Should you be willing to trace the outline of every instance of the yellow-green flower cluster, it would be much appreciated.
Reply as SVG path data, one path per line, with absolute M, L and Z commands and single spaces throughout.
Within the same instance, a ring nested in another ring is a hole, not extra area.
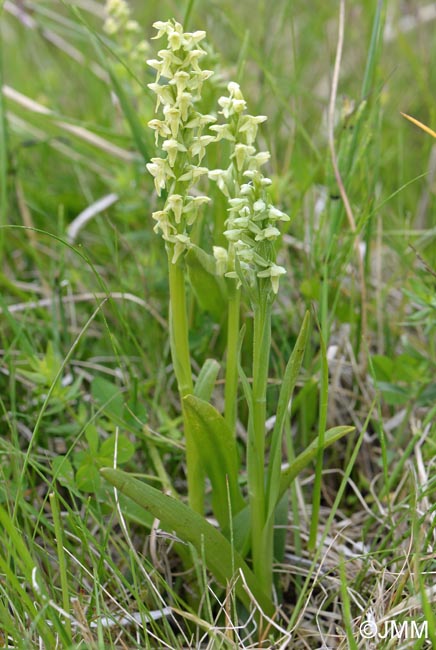
M 149 121 L 148 126 L 154 130 L 156 143 L 162 150 L 162 157 L 152 158 L 147 168 L 153 177 L 157 194 L 161 195 L 162 189 L 168 193 L 163 209 L 152 213 L 156 221 L 155 232 L 160 231 L 165 241 L 172 245 L 174 250 L 172 260 L 174 264 L 189 244 L 189 231 L 197 216 L 199 208 L 210 200 L 207 196 L 200 196 L 192 194 L 195 183 L 210 170 L 200 166 L 208 145 L 215 140 L 215 135 L 204 133 L 206 127 L 216 121 L 216 117 L 201 114 L 195 107 L 200 98 L 203 84 L 213 73 L 200 67 L 200 62 L 206 51 L 199 45 L 206 35 L 203 30 L 185 34 L 181 25 L 172 19 L 166 22 L 155 22 L 154 26 L 158 32 L 154 38 L 166 37 L 167 47 L 158 52 L 159 59 L 147 60 L 148 65 L 156 70 L 156 81 L 147 85 L 157 96 L 156 110 L 161 112 L 161 118 Z
M 222 192 L 227 196 L 230 207 L 224 234 L 229 242 L 228 252 L 221 247 L 214 247 L 214 254 L 217 264 L 217 271 L 238 279 L 252 287 L 256 285 L 257 278 L 269 278 L 273 292 L 277 294 L 280 276 L 285 274 L 285 269 L 274 262 L 275 257 L 274 242 L 280 234 L 276 224 L 281 221 L 289 221 L 289 216 L 274 207 L 269 200 L 267 188 L 271 185 L 271 180 L 263 175 L 260 169 L 271 157 L 268 151 L 257 151 L 255 144 L 258 126 L 266 120 L 266 116 L 253 116 L 246 113 L 246 102 L 237 83 L 231 81 L 228 85 L 229 95 L 221 97 L 218 101 L 221 108 L 220 112 L 227 121 L 221 124 L 211 125 L 210 130 L 215 132 L 217 140 L 226 139 L 232 143 L 231 163 L 227 169 L 217 169 L 209 172 L 209 178 L 215 181 Z
M 109 36 L 116 37 L 123 54 L 130 66 L 134 68 L 135 73 L 141 74 L 143 67 L 143 61 L 150 49 L 149 43 L 140 37 L 141 31 L 140 24 L 131 18 L 131 11 L 129 6 L 125 0 L 107 0 L 105 7 L 105 14 L 106 18 L 103 26 L 105 31 Z

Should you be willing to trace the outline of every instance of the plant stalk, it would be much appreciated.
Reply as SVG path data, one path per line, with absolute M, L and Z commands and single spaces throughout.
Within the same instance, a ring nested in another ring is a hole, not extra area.
M 272 545 L 265 543 L 269 536 L 264 534 L 264 528 L 266 521 L 265 486 L 265 450 L 266 398 L 271 338 L 271 305 L 267 291 L 262 291 L 262 285 L 259 289 L 259 302 L 254 307 L 253 360 L 253 406 L 249 432 L 247 459 L 248 478 L 250 501 L 253 569 L 265 593 L 270 595 L 272 586 Z
M 182 403 L 182 409 L 186 446 L 186 456 L 188 492 L 188 499 L 189 505 L 194 511 L 204 514 L 204 477 L 194 439 L 191 433 L 183 404 L 183 397 L 194 392 L 189 348 L 188 323 L 186 299 L 185 279 L 183 269 L 179 262 L 172 263 L 173 245 L 168 245 L 167 251 L 168 255 L 168 263 L 170 302 L 169 319 L 171 354 L 179 392 Z
M 238 345 L 240 314 L 240 291 L 236 286 L 236 281 L 232 279 L 229 283 L 228 318 L 227 319 L 227 351 L 226 362 L 225 385 L 225 410 L 224 415 L 230 429 L 236 434 L 237 408 L 238 372 Z

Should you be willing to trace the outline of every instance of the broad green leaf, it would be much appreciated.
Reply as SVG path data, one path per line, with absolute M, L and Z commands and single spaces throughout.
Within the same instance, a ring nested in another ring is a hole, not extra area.
M 123 397 L 119 389 L 116 385 L 104 378 L 98 376 L 93 379 L 91 386 L 91 392 L 93 397 L 98 404 L 103 407 L 106 414 L 110 416 L 114 416 L 118 421 L 122 421 L 124 402 Z
M 394 362 L 392 358 L 382 355 L 373 355 L 371 358 L 372 363 L 377 380 L 382 381 L 386 381 L 388 382 L 392 380 L 393 374 Z
M 186 420 L 189 426 L 189 430 L 195 441 L 201 463 L 212 484 L 212 504 L 215 516 L 223 528 L 227 528 L 230 522 L 228 501 L 230 496 L 232 514 L 239 512 L 245 505 L 238 482 L 239 463 L 235 439 L 225 420 L 215 408 L 206 402 L 192 395 L 189 395 L 183 399 Z
M 201 369 L 194 387 L 194 395 L 199 398 L 207 402 L 211 398 L 217 376 L 220 369 L 220 365 L 215 359 L 206 359 Z
M 125 472 L 104 467 L 101 471 L 102 476 L 122 493 L 132 499 L 155 517 L 159 519 L 163 528 L 170 532 L 175 532 L 178 537 L 194 546 L 200 556 L 204 555 L 207 567 L 221 584 L 226 585 L 241 571 L 251 592 L 264 611 L 271 616 L 274 612 L 274 606 L 269 596 L 265 594 L 259 587 L 256 578 L 242 558 L 232 547 L 229 541 L 200 515 L 181 502 L 130 476 Z M 239 578 L 235 587 L 237 596 L 248 609 L 251 602 Z
M 266 492 L 267 506 L 267 519 L 274 516 L 275 509 L 279 490 L 281 459 L 281 454 L 283 430 L 288 411 L 289 404 L 292 396 L 301 367 L 306 347 L 309 334 L 310 318 L 310 314 L 307 310 L 299 334 L 285 370 L 280 392 L 277 409 L 276 418 L 271 441 L 270 458 L 267 476 L 267 488 Z
M 74 473 L 74 469 L 69 459 L 65 456 L 56 456 L 53 460 L 52 464 L 53 478 L 58 480 L 60 484 L 69 487 L 73 487 L 75 484 Z
M 297 456 L 287 469 L 281 471 L 280 478 L 280 484 L 278 496 L 278 502 L 288 489 L 293 481 L 298 475 L 316 456 L 319 450 L 319 443 L 317 437 L 302 453 Z M 249 539 L 250 535 L 250 514 L 249 507 L 247 506 L 233 518 L 233 531 L 235 548 L 244 555 L 248 552 L 250 543 Z M 328 430 L 325 434 L 324 443 L 324 450 L 345 435 L 353 431 L 356 427 L 348 426 L 339 426 Z
M 88 443 L 90 452 L 93 454 L 97 455 L 100 441 L 100 436 L 98 432 L 97 428 L 94 424 L 90 424 L 86 426 L 85 432 L 85 436 Z
M 119 434 L 117 442 L 117 462 L 120 464 L 128 462 L 133 455 L 135 450 L 133 443 L 124 434 Z M 113 465 L 115 450 L 116 436 L 112 433 L 102 444 L 98 453 L 99 461 L 107 465 Z
M 100 483 L 100 477 L 99 472 L 96 466 L 86 462 L 80 466 L 76 473 L 76 484 L 79 489 L 86 492 L 90 492 L 94 493 L 99 489 Z
M 436 404 L 436 382 L 428 384 L 418 395 L 417 400 L 417 404 L 421 406 L 430 406 Z
M 185 257 L 190 281 L 194 292 L 200 306 L 204 310 L 209 312 L 217 322 L 221 322 L 227 310 L 226 289 L 223 278 L 216 275 L 214 258 L 195 245 L 191 245 Z
M 377 387 L 380 391 L 385 402 L 390 405 L 401 405 L 405 404 L 410 401 L 413 395 L 412 390 L 404 388 L 392 383 L 387 382 L 377 381 L 376 384 Z

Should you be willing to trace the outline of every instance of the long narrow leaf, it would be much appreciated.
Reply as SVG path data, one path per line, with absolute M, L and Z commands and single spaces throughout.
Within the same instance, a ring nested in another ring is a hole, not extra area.
M 248 587 L 264 611 L 271 616 L 274 611 L 274 606 L 270 598 L 260 590 L 256 578 L 242 558 L 232 547 L 229 541 L 200 515 L 181 502 L 160 492 L 154 488 L 122 471 L 108 468 L 104 468 L 100 471 L 104 478 L 121 492 L 132 499 L 155 517 L 159 519 L 163 527 L 169 532 L 173 532 L 184 541 L 192 544 L 200 555 L 204 555 L 207 567 L 219 582 L 226 585 L 242 570 Z M 242 582 L 238 580 L 235 587 L 237 596 L 245 606 L 249 609 L 250 603 L 249 597 L 243 587 Z
M 144 130 L 139 119 L 124 90 L 116 75 L 108 64 L 107 69 L 116 94 L 119 100 L 121 108 L 128 123 L 137 147 L 145 162 L 149 162 L 151 156 L 146 144 L 146 140 L 144 136 Z
M 319 334 L 320 336 L 321 373 L 320 382 L 320 398 L 318 428 L 318 448 L 316 462 L 312 502 L 312 513 L 308 547 L 312 552 L 315 548 L 321 498 L 321 487 L 325 429 L 327 420 L 328 402 L 328 366 L 326 344 L 320 328 Z
M 279 499 L 289 487 L 292 482 L 307 464 L 315 458 L 319 450 L 319 441 L 317 437 L 290 465 L 289 467 L 282 472 L 280 482 Z M 325 449 L 341 438 L 345 435 L 355 430 L 355 426 L 338 426 L 328 430 L 325 434 L 323 449 Z
M 281 499 L 290 486 L 292 482 L 298 475 L 317 455 L 319 448 L 318 437 L 300 454 L 297 456 L 290 466 L 281 472 L 277 502 Z M 234 541 L 236 549 L 244 555 L 249 551 L 249 530 L 250 514 L 248 506 L 236 515 L 233 520 L 233 525 Z M 339 426 L 328 430 L 325 434 L 324 443 L 324 450 L 328 447 L 348 433 L 354 431 L 355 427 L 349 426 Z
M 303 359 L 309 334 L 310 314 L 307 310 L 304 318 L 297 340 L 285 370 L 277 407 L 276 419 L 272 435 L 269 464 L 267 478 L 267 489 L 266 493 L 267 505 L 267 520 L 274 515 L 274 510 L 276 506 L 280 482 L 281 451 L 283 430 L 286 416 L 287 416 L 289 404 L 294 390 Z

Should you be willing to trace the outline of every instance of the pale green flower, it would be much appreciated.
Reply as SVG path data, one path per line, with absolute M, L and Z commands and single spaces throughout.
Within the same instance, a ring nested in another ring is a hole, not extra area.
M 191 226 L 195 221 L 198 215 L 199 211 L 203 205 L 210 203 L 211 199 L 205 196 L 199 196 L 193 197 L 189 195 L 185 197 L 185 204 L 183 210 L 183 214 L 185 218 L 187 226 Z
M 166 185 L 166 181 L 168 177 L 175 178 L 174 174 L 172 170 L 167 161 L 167 160 L 159 158 L 152 158 L 150 163 L 146 165 L 147 169 L 154 178 L 155 186 L 157 194 L 160 196 L 162 189 L 165 189 Z
M 191 242 L 189 237 L 185 234 L 179 234 L 174 237 L 174 243 L 175 243 L 173 256 L 172 259 L 172 264 L 176 264 L 180 256 L 188 249 Z
M 198 30 L 192 33 L 185 33 L 183 39 L 183 45 L 185 49 L 189 50 L 195 48 L 198 44 L 200 42 L 206 38 L 206 31 Z
M 266 208 L 266 204 L 264 200 L 262 199 L 260 199 L 253 203 L 253 208 L 255 212 L 264 212 Z
M 184 168 L 186 169 L 185 173 L 181 175 L 178 179 L 180 181 L 190 182 L 191 183 L 196 181 L 200 177 L 206 174 L 210 171 L 205 167 L 200 167 L 193 165 L 188 165 Z
M 259 169 L 263 165 L 267 163 L 270 159 L 270 153 L 267 151 L 262 151 L 251 157 L 249 163 L 249 169 Z M 270 179 L 266 179 L 264 180 L 270 181 Z M 269 184 L 271 183 L 266 183 Z
M 157 222 L 153 229 L 156 234 L 161 231 L 164 238 L 168 240 L 172 235 L 176 233 L 176 229 L 171 222 L 168 212 L 164 210 L 152 212 L 152 218 Z
M 177 89 L 177 98 L 184 92 L 188 85 L 191 78 L 189 73 L 183 70 L 178 70 L 173 76 L 171 80 L 170 79 L 170 84 L 175 85 Z
M 161 104 L 166 105 L 172 105 L 174 101 L 173 95 L 171 91 L 171 87 L 168 85 L 162 85 L 156 82 L 147 84 L 148 88 L 156 94 L 157 97 L 156 112 Z
M 238 171 L 242 171 L 243 168 L 247 159 L 254 154 L 256 150 L 253 146 L 241 143 L 237 143 L 235 146 L 235 157 Z
M 267 269 L 257 272 L 257 277 L 262 278 L 271 278 L 271 284 L 274 294 L 277 294 L 279 286 L 279 279 L 281 275 L 285 275 L 286 271 L 283 267 L 279 266 L 274 263 L 272 263 Z
M 231 141 L 235 141 L 235 137 L 233 133 L 229 124 L 222 124 L 220 125 L 214 125 L 210 127 L 210 130 L 216 133 L 216 140 L 217 142 L 224 139 Z
M 196 128 L 200 129 L 209 124 L 213 124 L 216 120 L 216 117 L 207 114 L 203 115 L 197 112 L 194 112 L 190 119 L 184 126 L 188 129 L 192 129 Z
M 181 121 L 181 113 L 180 108 L 170 104 L 168 104 L 163 107 L 163 112 L 165 120 L 169 127 L 171 131 L 173 138 L 177 138 Z
M 234 242 L 238 241 L 241 235 L 242 231 L 242 229 L 236 229 L 232 228 L 227 230 L 223 233 L 229 241 Z
M 249 144 L 253 144 L 256 138 L 258 129 L 258 125 L 266 121 L 267 117 L 263 115 L 256 116 L 246 115 L 241 118 L 241 122 L 239 128 L 239 132 L 245 134 L 247 143 Z
M 256 241 L 262 241 L 267 240 L 271 241 L 276 239 L 280 236 L 280 232 L 276 227 L 272 226 L 268 226 L 258 234 L 256 235 L 255 240 Z
M 108 17 L 105 22 L 104 25 L 104 29 L 107 34 L 111 35 L 115 34 L 118 30 L 118 25 L 117 21 L 113 18 L 112 17 Z
M 282 221 L 290 221 L 290 217 L 285 213 L 270 205 L 268 208 L 268 215 L 270 220 L 273 221 L 279 220 Z
M 176 224 L 180 224 L 182 215 L 183 205 L 183 197 L 177 193 L 172 195 L 168 196 L 165 208 L 171 209 L 174 214 Z
M 190 152 L 192 156 L 198 156 L 199 164 L 206 153 L 206 149 L 209 144 L 215 140 L 214 136 L 202 135 L 203 136 L 196 137 L 193 142 L 190 148 Z
M 185 122 L 187 121 L 189 116 L 189 112 L 192 106 L 193 102 L 193 96 L 191 93 L 184 91 L 186 92 L 182 92 L 178 98 L 178 104 L 182 121 Z
M 153 119 L 148 122 L 148 126 L 155 131 L 155 142 L 156 146 L 158 145 L 159 137 L 164 139 L 171 134 L 171 130 L 168 124 L 164 120 Z
M 182 64 L 182 60 L 175 55 L 173 51 L 163 50 L 159 50 L 158 54 L 161 58 L 161 67 L 160 74 L 168 79 L 173 79 L 173 73 L 172 68 L 175 66 L 179 66 Z
M 230 196 L 229 186 L 231 182 L 231 174 L 228 170 L 217 169 L 213 170 L 210 170 L 208 174 L 208 178 L 216 182 L 219 189 L 226 197 Z
M 216 271 L 218 275 L 223 276 L 227 272 L 228 268 L 228 253 L 226 249 L 222 247 L 218 246 L 213 246 L 213 254 L 215 258 L 216 262 Z
M 162 148 L 168 155 L 167 160 L 170 167 L 174 167 L 178 153 L 187 151 L 186 147 L 181 143 L 175 139 L 170 139 L 162 142 Z

